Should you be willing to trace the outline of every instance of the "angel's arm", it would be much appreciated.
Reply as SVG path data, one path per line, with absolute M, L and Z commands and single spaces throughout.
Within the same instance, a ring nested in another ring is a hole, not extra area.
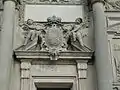
M 61 27 L 64 32 L 67 32 L 72 30 L 73 29 L 73 25 L 65 25 Z
M 83 27 L 81 25 L 77 26 L 75 25 L 73 30 L 71 31 L 75 32 L 81 29 Z
M 75 26 L 74 30 L 72 31 L 76 31 L 75 32 L 79 30 L 81 30 L 85 28 L 88 28 L 88 26 L 87 22 L 85 22 L 81 23 L 79 26 Z
M 36 27 L 36 30 L 39 31 L 46 33 L 47 31 L 46 32 L 47 28 L 46 26 L 42 24 L 38 24 Z
M 23 31 L 28 31 L 29 29 L 27 24 L 25 23 L 20 23 L 19 25 L 21 29 L 25 30 Z

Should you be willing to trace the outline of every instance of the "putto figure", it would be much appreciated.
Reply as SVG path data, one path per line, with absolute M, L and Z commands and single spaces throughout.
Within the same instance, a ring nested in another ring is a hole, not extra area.
M 51 56 L 51 60 L 57 60 L 60 51 L 83 51 L 83 48 L 85 51 L 85 46 L 83 40 L 83 34 L 82 32 L 85 27 L 86 29 L 86 22 L 83 22 L 82 18 L 77 18 L 74 23 L 65 24 L 61 22 L 61 18 L 54 16 L 47 18 L 47 22 L 43 22 L 43 23 L 36 22 L 30 19 L 27 20 L 26 23 L 22 24 L 21 26 L 24 31 L 25 32 L 26 32 L 25 36 L 25 40 L 23 44 L 23 50 L 31 50 L 31 47 L 34 50 L 46 51 L 49 52 L 50 56 Z
M 32 19 L 28 19 L 26 24 L 23 24 L 23 29 L 27 31 L 28 32 L 25 37 L 26 38 L 24 44 L 22 45 L 27 45 L 27 44 L 29 40 L 33 41 L 36 35 L 36 30 L 37 30 L 34 24 L 34 21 Z
M 83 30 L 86 26 L 86 23 L 83 23 L 83 22 L 82 18 L 77 18 L 75 21 L 75 23 L 70 25 L 65 25 L 62 27 L 64 32 L 64 37 L 68 45 L 67 49 L 70 50 L 82 50 L 80 49 L 85 47 L 83 46 L 85 46 L 83 41 L 82 28 Z
M 81 18 L 77 18 L 75 21 L 75 24 L 73 26 L 73 30 L 71 32 L 73 40 L 73 42 L 77 40 L 78 39 L 80 45 L 83 46 L 84 46 L 83 39 L 82 38 L 82 34 L 81 30 L 83 26 L 83 22 Z
M 34 46 L 36 47 L 39 47 L 39 50 L 44 51 L 48 51 L 53 55 L 58 55 L 59 51 L 68 51 L 66 50 L 71 51 L 69 50 L 74 51 L 82 51 L 82 50 L 84 47 L 85 46 L 83 40 L 83 34 L 82 32 L 85 27 L 86 27 L 86 23 L 83 22 L 82 18 L 77 18 L 74 23 L 70 24 L 65 24 L 61 22 L 61 18 L 54 16 L 46 18 L 48 19 L 46 23 L 42 23 L 42 26 L 39 22 L 39 24 L 30 19 L 28 19 L 26 23 L 22 25 L 21 26 L 26 33 L 25 37 L 25 41 L 23 45 L 28 47 L 27 48 L 26 50 L 30 50 L 29 49 Z
M 29 44 L 29 41 L 31 44 L 28 46 L 31 47 L 36 44 L 36 48 L 39 45 L 39 48 L 41 49 L 41 45 L 42 45 L 42 37 L 44 36 L 42 35 L 42 31 L 44 29 L 44 27 L 36 25 L 35 22 L 32 19 L 28 19 L 27 22 L 21 25 L 21 26 L 24 30 L 25 31 L 25 40 L 23 44 L 25 47 L 27 44 Z M 38 44 L 38 43 L 40 43 Z M 31 42 L 32 42 L 32 43 Z

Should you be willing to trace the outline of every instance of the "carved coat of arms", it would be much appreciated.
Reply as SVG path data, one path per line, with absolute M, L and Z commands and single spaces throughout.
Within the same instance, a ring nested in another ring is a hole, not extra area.
M 22 25 L 21 26 L 25 32 L 24 31 L 25 37 L 25 41 L 22 47 L 23 47 L 23 50 L 32 50 L 32 47 L 34 51 L 35 50 L 45 51 L 49 52 L 49 53 L 52 58 L 52 59 L 57 60 L 58 55 L 59 57 L 59 52 L 62 51 L 80 51 L 89 49 L 87 48 L 86 48 L 83 42 L 83 35 L 81 31 L 84 28 L 82 27 L 86 27 L 86 24 L 82 22 L 82 20 L 81 18 L 77 18 L 75 21 L 75 24 L 69 24 L 65 25 L 61 22 L 61 18 L 54 16 L 47 18 L 47 22 L 45 23 L 39 24 L 41 23 L 35 23 L 33 20 L 29 19 L 28 18 L 26 25 L 25 23 Z
M 55 16 L 51 17 L 50 17 L 46 20 L 48 21 L 46 31 L 45 39 L 45 43 L 49 51 L 52 56 L 57 56 L 58 55 L 60 50 L 63 50 L 63 47 L 62 47 L 64 44 L 63 40 L 64 42 L 63 32 L 61 28 L 61 19 Z

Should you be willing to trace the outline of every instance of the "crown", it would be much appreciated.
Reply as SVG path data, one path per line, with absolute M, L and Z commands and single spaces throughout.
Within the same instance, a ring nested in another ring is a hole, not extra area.
M 48 17 L 47 20 L 48 22 L 53 23 L 60 23 L 61 22 L 61 18 L 60 17 L 56 17 L 54 14 L 52 17 Z

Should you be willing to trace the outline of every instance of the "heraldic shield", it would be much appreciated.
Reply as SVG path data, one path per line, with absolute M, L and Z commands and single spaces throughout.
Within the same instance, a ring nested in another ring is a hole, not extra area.
M 49 27 L 48 29 L 45 36 L 45 41 L 48 48 L 52 50 L 60 49 L 63 43 L 63 34 L 61 30 L 60 31 L 60 27 L 59 29 L 54 23 L 53 25 L 50 29 Z
M 61 28 L 60 21 L 61 23 L 61 19 L 55 16 L 51 17 L 47 19 L 48 21 L 48 26 L 46 30 L 45 41 L 45 43 L 49 51 L 52 56 L 58 56 L 59 55 L 59 51 L 63 50 L 64 40 L 63 36 L 63 32 Z

